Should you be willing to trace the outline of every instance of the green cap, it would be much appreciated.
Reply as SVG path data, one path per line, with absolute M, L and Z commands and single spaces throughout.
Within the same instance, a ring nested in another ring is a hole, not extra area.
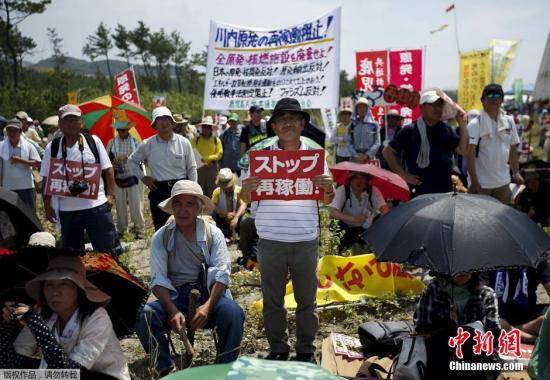
M 118 130 L 124 130 L 129 129 L 133 127 L 133 123 L 132 123 L 128 121 L 115 121 L 112 125 L 112 127 Z
M 239 122 L 239 116 L 235 113 L 231 113 L 229 119 L 228 117 L 228 121 L 234 121 Z

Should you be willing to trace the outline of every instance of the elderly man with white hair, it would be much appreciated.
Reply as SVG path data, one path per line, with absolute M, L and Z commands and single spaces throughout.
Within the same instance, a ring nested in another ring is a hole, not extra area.
M 147 304 L 140 317 L 137 332 L 144 349 L 151 354 L 161 377 L 172 371 L 174 364 L 170 356 L 168 341 L 166 335 L 166 324 L 177 333 L 182 333 L 188 325 L 192 331 L 205 327 L 210 328 L 215 327 L 219 337 L 217 363 L 227 363 L 237 359 L 243 332 L 244 312 L 232 299 L 228 289 L 231 266 L 227 247 L 221 230 L 198 215 L 211 213 L 214 208 L 212 201 L 204 195 L 200 186 L 195 182 L 187 180 L 180 180 L 173 186 L 170 197 L 158 205 L 160 209 L 173 216 L 173 220 L 155 233 L 152 239 L 151 250 L 151 289 L 157 300 Z M 193 319 L 188 316 L 190 292 L 195 289 L 200 291 L 199 305 Z
M 191 144 L 187 138 L 174 132 L 173 128 L 176 122 L 171 112 L 166 106 L 156 107 L 152 112 L 152 125 L 157 134 L 145 140 L 130 156 L 127 162 L 132 174 L 142 181 L 150 190 L 148 197 L 155 230 L 159 230 L 166 222 L 169 216 L 157 208 L 160 202 L 170 196 L 171 189 L 178 180 L 185 179 L 197 182 L 197 168 Z M 141 167 L 142 162 L 149 166 L 151 175 L 145 175 Z

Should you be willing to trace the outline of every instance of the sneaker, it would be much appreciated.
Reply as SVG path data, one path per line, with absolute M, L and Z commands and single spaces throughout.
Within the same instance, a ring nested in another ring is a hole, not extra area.
M 270 352 L 269 354 L 263 357 L 263 359 L 269 360 L 286 361 L 289 359 L 289 354 L 288 352 L 282 353 Z
M 315 354 L 313 353 L 298 353 L 290 360 L 295 361 L 297 361 L 309 363 L 317 364 L 317 362 L 315 358 Z

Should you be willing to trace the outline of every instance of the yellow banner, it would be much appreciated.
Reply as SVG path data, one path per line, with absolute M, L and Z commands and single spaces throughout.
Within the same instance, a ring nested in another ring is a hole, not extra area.
M 493 82 L 503 85 L 509 73 L 512 62 L 515 57 L 518 44 L 518 41 L 508 40 L 500 40 L 494 39 L 489 41 L 489 45 L 491 50 L 491 77 Z
M 74 91 L 76 92 L 70 92 L 67 94 L 68 98 L 68 104 L 78 104 L 78 92 Z
M 336 302 L 353 302 L 365 297 L 381 297 L 389 295 L 411 293 L 420 295 L 425 285 L 409 273 L 403 270 L 400 264 L 384 262 L 377 262 L 373 253 L 350 257 L 334 256 L 323 256 L 318 263 L 318 278 L 317 305 L 325 305 Z M 292 282 L 286 284 L 285 307 L 294 310 L 297 306 L 294 298 Z M 263 304 L 261 300 L 256 302 L 253 306 L 261 310 Z
M 473 109 L 481 110 L 482 106 L 480 98 L 485 85 L 489 84 L 491 80 L 490 75 L 490 49 L 466 52 L 460 54 L 459 75 L 458 104 L 466 111 Z

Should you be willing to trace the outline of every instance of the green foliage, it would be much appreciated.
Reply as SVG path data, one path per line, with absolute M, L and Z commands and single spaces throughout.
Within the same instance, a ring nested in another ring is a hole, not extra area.
M 356 88 L 356 78 L 355 76 L 349 79 L 348 78 L 348 74 L 345 70 L 341 70 L 340 73 L 340 97 L 347 97 L 351 96 L 353 92 Z
M 92 61 L 96 58 L 103 55 L 106 59 L 109 77 L 112 77 L 109 61 L 109 52 L 113 47 L 112 40 L 110 36 L 110 29 L 108 28 L 101 22 L 96 31 L 95 34 L 89 35 L 86 40 L 87 41 L 82 50 L 83 54 L 89 57 Z
M 127 29 L 121 24 L 117 24 L 115 32 L 112 36 L 115 46 L 120 52 L 117 56 L 124 58 L 130 67 L 130 59 L 133 53 L 132 52 L 130 42 L 130 35 Z
M 54 67 L 56 72 L 61 72 L 64 65 L 66 61 L 66 57 L 62 50 L 62 38 L 58 34 L 55 28 L 47 28 L 48 33 L 48 37 L 52 46 L 54 53 L 52 57 L 54 60 Z

